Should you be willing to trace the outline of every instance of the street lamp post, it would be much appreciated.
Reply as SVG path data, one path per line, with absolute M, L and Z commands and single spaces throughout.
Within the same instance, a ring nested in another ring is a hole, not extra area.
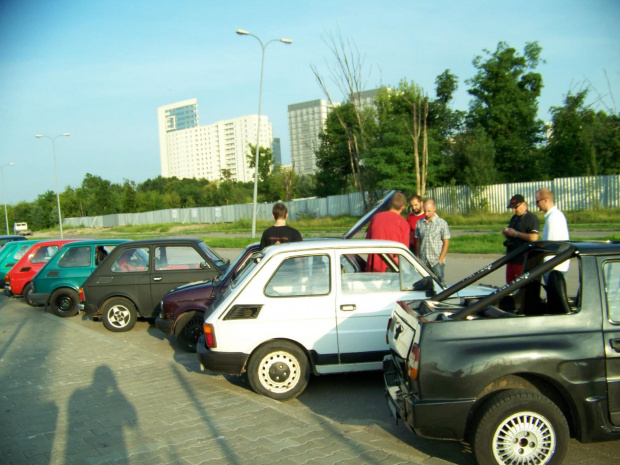
M 255 171 L 254 182 L 253 205 L 252 227 L 251 236 L 253 239 L 256 235 L 257 198 L 259 162 L 260 132 L 260 120 L 261 114 L 262 94 L 263 72 L 264 67 L 265 49 L 270 43 L 278 41 L 287 44 L 291 44 L 292 40 L 283 38 L 279 39 L 273 39 L 263 44 L 262 40 L 259 37 L 244 30 L 239 29 L 235 32 L 240 35 L 246 35 L 251 36 L 257 39 L 262 49 L 261 68 L 260 75 L 259 96 L 257 136 L 257 140 L 255 154 Z
M 9 235 L 8 219 L 6 203 L 5 198 L 5 182 L 3 172 L 4 167 L 16 165 L 15 164 L 14 162 L 10 162 L 10 163 L 0 166 L 0 172 L 2 183 L 2 198 L 4 206 L 5 223 L 6 227 L 6 234 Z
M 68 133 L 64 133 L 51 137 L 44 135 L 35 135 L 36 138 L 46 138 L 50 140 L 52 144 L 52 148 L 54 168 L 55 181 L 56 195 L 57 200 L 58 220 L 60 235 L 60 239 L 63 240 L 63 235 L 62 222 L 61 211 L 59 195 L 57 170 L 55 150 L 55 140 L 59 137 L 66 136 L 64 137 L 71 135 Z

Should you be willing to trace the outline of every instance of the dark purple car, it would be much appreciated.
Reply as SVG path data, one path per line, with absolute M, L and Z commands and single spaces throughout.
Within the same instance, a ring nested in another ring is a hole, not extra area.
M 196 283 L 192 283 L 175 288 L 166 294 L 161 301 L 161 312 L 156 321 L 157 328 L 166 334 L 174 334 L 181 347 L 188 352 L 195 352 L 198 339 L 203 333 L 203 324 L 205 315 L 219 295 L 225 291 L 253 253 L 260 250 L 260 246 L 257 242 L 246 247 L 236 260 L 223 275 L 212 280 Z

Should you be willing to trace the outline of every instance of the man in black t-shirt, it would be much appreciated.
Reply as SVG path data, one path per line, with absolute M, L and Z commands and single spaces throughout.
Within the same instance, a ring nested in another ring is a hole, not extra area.
M 286 225 L 286 220 L 288 216 L 288 208 L 282 203 L 278 203 L 274 205 L 272 212 L 275 222 L 274 226 L 267 229 L 263 232 L 260 244 L 261 248 L 272 245 L 290 242 L 302 241 L 302 237 L 298 230 Z
M 534 213 L 527 211 L 527 203 L 522 195 L 518 194 L 512 197 L 507 207 L 513 210 L 514 214 L 511 219 L 508 226 L 501 231 L 506 238 L 504 245 L 508 254 L 525 243 L 538 240 L 540 223 L 538 218 Z M 513 262 L 509 262 L 506 267 L 506 282 L 508 283 L 512 281 L 522 273 L 523 264 L 521 258 Z

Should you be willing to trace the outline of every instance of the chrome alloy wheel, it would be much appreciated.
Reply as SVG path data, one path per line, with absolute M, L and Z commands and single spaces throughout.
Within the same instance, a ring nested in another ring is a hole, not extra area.
M 556 447 L 556 435 L 548 419 L 538 413 L 530 412 L 518 412 L 504 420 L 498 427 L 493 436 L 493 453 L 497 463 L 514 465 L 521 464 L 528 464 L 544 465 L 552 458 Z
M 119 329 L 124 328 L 128 324 L 131 319 L 131 313 L 129 309 L 123 305 L 115 305 L 108 310 L 107 317 L 108 320 L 111 325 Z

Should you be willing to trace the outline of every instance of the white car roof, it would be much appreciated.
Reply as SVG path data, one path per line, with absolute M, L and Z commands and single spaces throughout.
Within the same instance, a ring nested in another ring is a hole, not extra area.
M 293 242 L 269 246 L 264 249 L 265 256 L 288 252 L 312 252 L 329 249 L 367 248 L 399 248 L 408 252 L 408 248 L 399 242 L 384 240 L 350 239 L 317 239 L 315 240 L 306 240 L 299 242 Z

